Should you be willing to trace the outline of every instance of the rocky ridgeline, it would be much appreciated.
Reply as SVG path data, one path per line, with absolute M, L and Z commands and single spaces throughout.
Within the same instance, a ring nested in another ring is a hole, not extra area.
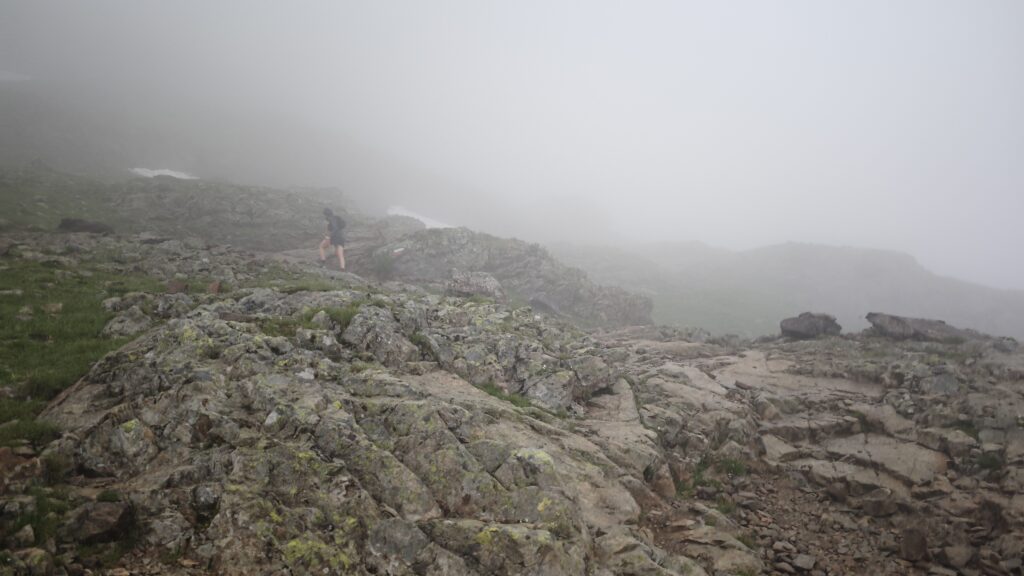
M 158 238 L 197 239 L 217 245 L 232 245 L 244 250 L 273 253 L 295 250 L 305 258 L 324 236 L 323 208 L 330 205 L 346 219 L 346 255 L 351 269 L 361 276 L 381 280 L 399 280 L 431 285 L 450 283 L 457 274 L 473 273 L 490 274 L 499 284 L 498 293 L 548 312 L 563 315 L 586 327 L 651 323 L 651 300 L 619 289 L 597 286 L 582 271 L 561 264 L 539 245 L 458 229 L 425 230 L 421 221 L 406 217 L 372 218 L 338 207 L 346 201 L 338 190 L 284 190 L 200 180 L 183 180 L 169 177 L 137 178 L 107 183 L 61 173 L 35 163 L 19 171 L 0 172 L 0 212 L 7 212 L 0 228 L 35 223 L 50 230 L 71 215 L 79 226 L 71 231 L 93 231 L 97 225 L 121 233 L 144 233 Z
M 15 572 L 80 573 L 96 566 L 86 549 L 131 539 L 132 550 L 119 565 L 142 573 L 300 573 L 557 574 L 647 572 L 667 574 L 701 573 L 694 561 L 664 554 L 639 527 L 641 509 L 631 491 L 646 492 L 645 484 L 573 428 L 587 401 L 621 382 L 606 348 L 573 327 L 525 308 L 432 294 L 411 286 L 367 283 L 352 275 L 324 273 L 319 291 L 243 287 L 191 296 L 179 290 L 191 277 L 205 272 L 217 282 L 243 284 L 280 273 L 281 263 L 230 249 L 141 237 L 30 234 L 4 238 L 6 255 L 75 268 L 99 260 L 113 270 L 142 270 L 168 281 L 168 294 L 133 293 L 103 301 L 119 314 L 111 323 L 119 334 L 140 333 L 135 341 L 100 361 L 82 380 L 55 400 L 42 416 L 67 432 L 37 457 L 28 447 L 4 452 L 4 518 L 30 514 L 39 503 L 28 496 L 47 467 L 50 480 L 66 486 L 68 503 L 55 538 L 41 543 L 22 531 L 5 535 Z M 649 458 L 658 453 L 648 438 Z
M 516 240 L 507 240 L 461 228 L 422 230 L 376 248 L 362 257 L 371 261 L 364 264 L 357 254 L 354 260 L 356 266 L 372 269 L 376 266 L 385 266 L 388 277 L 427 286 L 443 286 L 451 281 L 453 272 L 474 271 L 492 276 L 512 299 L 527 303 L 539 310 L 572 318 L 577 323 L 587 327 L 650 324 L 652 305 L 649 299 L 622 290 L 593 284 L 582 271 L 560 264 L 541 246 Z
M 167 289 L 108 297 L 102 305 L 117 313 L 107 330 L 136 339 L 98 362 L 83 379 L 53 401 L 41 416 L 64 430 L 61 438 L 39 449 L 26 445 L 0 449 L 2 572 L 45 574 L 275 574 L 505 574 L 594 575 L 907 574 L 1020 575 L 1024 546 L 1024 353 L 1014 341 L 969 333 L 933 338 L 936 323 L 878 316 L 875 330 L 843 337 L 822 319 L 823 337 L 746 343 L 653 326 L 587 331 L 537 308 L 504 301 L 484 272 L 416 285 L 316 269 L 289 254 L 275 256 L 158 236 L 20 233 L 0 236 L 3 261 L 36 260 L 58 269 L 58 281 L 83 281 L 83 267 L 158 277 Z

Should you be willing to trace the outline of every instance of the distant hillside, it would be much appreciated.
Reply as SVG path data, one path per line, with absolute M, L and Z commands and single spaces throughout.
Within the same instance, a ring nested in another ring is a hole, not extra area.
M 119 233 L 145 233 L 173 238 L 197 238 L 216 244 L 229 244 L 256 252 L 282 252 L 305 249 L 311 259 L 324 232 L 323 207 L 328 205 L 345 214 L 346 254 L 350 270 L 384 280 L 395 279 L 442 289 L 454 270 L 485 272 L 494 276 L 512 299 L 570 317 L 583 326 L 618 326 L 650 323 L 651 301 L 621 289 L 598 286 L 581 270 L 563 265 L 538 245 L 460 229 L 423 230 L 423 223 L 405 216 L 375 218 L 344 210 L 347 201 L 333 190 L 285 190 L 202 180 L 186 180 L 163 176 L 152 178 L 138 177 L 104 180 L 63 173 L 36 161 L 18 170 L 0 170 L 0 231 L 6 227 L 53 230 L 65 216 L 106 223 Z
M 753 336 L 778 333 L 780 320 L 806 310 L 824 312 L 835 315 L 847 332 L 866 328 L 865 314 L 872 311 L 935 318 L 988 333 L 1024 338 L 1024 291 L 1000 290 L 940 276 L 925 269 L 909 255 L 887 251 L 790 243 L 736 253 L 692 242 L 621 249 L 557 246 L 552 249 L 558 257 L 589 272 L 596 281 L 644 293 L 654 300 L 654 319 L 661 323 L 701 327 L 717 333 L 734 333 Z

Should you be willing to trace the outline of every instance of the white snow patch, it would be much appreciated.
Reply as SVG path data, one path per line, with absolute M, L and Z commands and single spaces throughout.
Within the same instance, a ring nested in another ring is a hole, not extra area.
M 400 206 L 390 206 L 387 211 L 388 215 L 404 216 L 413 218 L 419 220 L 428 228 L 452 228 L 453 226 L 442 222 L 419 214 Z
M 187 180 L 196 179 L 199 177 L 183 172 L 174 170 L 166 169 L 133 168 L 129 171 L 137 175 L 149 178 L 160 176 L 168 176 L 180 179 L 185 179 Z

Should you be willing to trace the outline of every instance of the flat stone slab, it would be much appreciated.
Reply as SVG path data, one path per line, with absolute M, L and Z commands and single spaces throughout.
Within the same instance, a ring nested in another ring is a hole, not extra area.
M 880 488 L 887 489 L 900 499 L 908 500 L 911 496 L 910 491 L 904 483 L 888 474 L 867 468 L 853 463 L 841 461 L 832 462 L 810 458 L 793 460 L 788 466 L 806 473 L 812 481 L 824 486 L 837 482 L 843 482 L 863 492 L 867 492 Z
M 880 399 L 884 393 L 883 387 L 877 384 L 847 380 L 838 378 L 812 377 L 793 374 L 784 371 L 790 366 L 790 362 L 767 358 L 763 352 L 753 350 L 746 352 L 729 365 L 717 372 L 715 378 L 718 384 L 726 388 L 741 387 L 760 389 L 780 397 L 798 398 L 807 402 L 816 403 L 840 400 L 870 401 Z
M 834 457 L 852 459 L 865 464 L 882 468 L 896 477 L 911 484 L 924 484 L 930 482 L 937 476 L 946 472 L 948 460 L 944 454 L 910 442 L 906 442 L 891 437 L 873 434 L 858 434 L 851 436 L 831 439 L 824 442 L 823 447 Z
M 898 414 L 894 408 L 887 404 L 878 404 L 874 405 L 864 404 L 857 404 L 850 408 L 851 412 L 863 416 L 869 425 L 884 430 L 887 434 L 909 440 L 913 439 L 914 423 Z
M 859 423 L 856 418 L 839 415 L 827 412 L 805 413 L 787 415 L 780 419 L 763 425 L 762 431 L 775 435 L 789 442 L 817 442 L 823 439 L 843 434 L 847 434 L 856 431 L 855 425 Z
M 799 457 L 802 451 L 794 447 L 778 437 L 770 434 L 760 436 L 761 447 L 764 451 L 763 458 L 768 462 L 774 464 L 782 463 Z

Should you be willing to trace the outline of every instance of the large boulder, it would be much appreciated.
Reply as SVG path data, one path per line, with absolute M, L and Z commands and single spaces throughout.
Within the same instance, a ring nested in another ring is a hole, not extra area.
M 417 360 L 420 355 L 420 350 L 403 335 L 391 311 L 372 305 L 364 305 L 352 320 L 342 335 L 342 339 L 360 350 L 371 354 L 384 365 L 393 367 L 400 366 L 405 362 Z
M 811 339 L 823 336 L 834 335 L 840 335 L 841 327 L 833 316 L 825 314 L 805 312 L 798 316 L 785 319 L 780 323 L 781 331 L 783 336 L 798 339 Z
M 940 320 L 912 318 L 873 312 L 867 314 L 866 318 L 871 325 L 874 332 L 881 336 L 901 340 L 916 340 L 955 344 L 982 337 L 979 333 L 969 330 L 960 329 L 949 325 Z
M 152 324 L 152 320 L 137 306 L 132 306 L 111 320 L 103 329 L 102 334 L 109 337 L 127 337 L 134 336 L 148 329 Z
M 132 521 L 131 509 L 127 504 L 118 502 L 92 502 L 84 505 L 75 510 L 65 527 L 66 536 L 72 540 L 85 544 L 92 544 L 117 540 L 130 528 Z
M 486 272 L 453 270 L 451 279 L 448 283 L 446 289 L 447 293 L 456 296 L 467 297 L 480 296 L 500 301 L 504 300 L 506 296 L 501 283 L 491 275 Z

